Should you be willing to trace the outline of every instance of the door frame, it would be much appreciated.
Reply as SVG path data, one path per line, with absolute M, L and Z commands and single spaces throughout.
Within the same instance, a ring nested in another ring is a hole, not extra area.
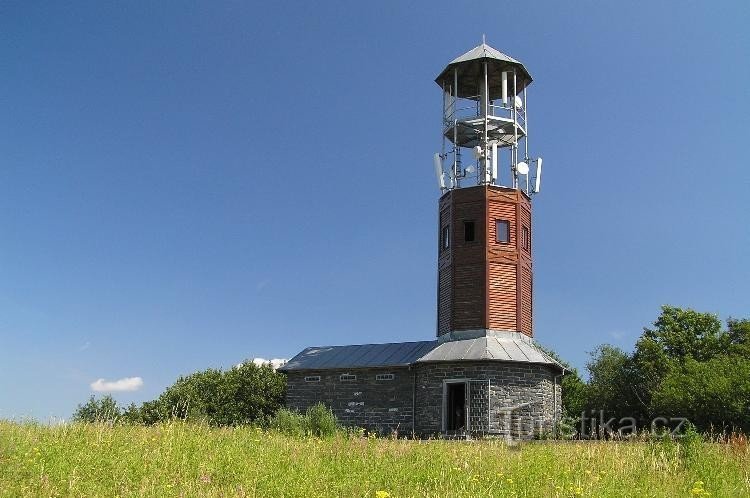
M 442 389 L 442 414 L 441 429 L 442 433 L 447 433 L 448 429 L 447 428 L 448 419 L 447 415 L 448 403 L 448 384 L 458 384 L 462 383 L 465 385 L 464 390 L 465 423 L 465 431 L 470 432 L 469 393 L 470 387 L 469 383 L 470 379 L 466 378 L 453 378 L 451 379 L 444 379 Z

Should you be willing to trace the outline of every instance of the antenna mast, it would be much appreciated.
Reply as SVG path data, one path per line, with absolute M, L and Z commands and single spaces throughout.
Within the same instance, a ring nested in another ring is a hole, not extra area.
M 451 170 L 447 175 L 449 182 L 440 181 L 440 172 L 436 171 L 441 191 L 474 185 L 494 185 L 519 189 L 528 196 L 539 191 L 539 184 L 541 176 L 541 159 L 532 160 L 529 156 L 528 137 L 527 89 L 533 79 L 522 63 L 486 44 L 486 36 L 482 34 L 482 44 L 450 62 L 436 80 L 442 89 L 442 106 L 443 114 L 441 132 L 443 146 L 440 154 L 441 166 L 451 164 Z M 476 164 L 463 167 L 461 149 L 471 149 Z M 533 180 L 528 165 L 532 162 L 538 162 Z

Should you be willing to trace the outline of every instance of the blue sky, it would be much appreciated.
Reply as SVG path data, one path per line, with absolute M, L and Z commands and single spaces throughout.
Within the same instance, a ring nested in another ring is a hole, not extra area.
M 122 402 L 150 400 L 182 374 L 209 367 L 227 367 L 249 357 L 289 357 L 306 346 L 430 339 L 435 329 L 436 188 L 430 156 L 440 148 L 440 92 L 433 79 L 451 59 L 477 45 L 485 32 L 489 44 L 524 62 L 535 80 L 529 91 L 530 147 L 546 159 L 542 193 L 534 199 L 535 335 L 579 368 L 597 344 L 608 342 L 628 349 L 666 303 L 734 317 L 749 317 L 750 173 L 746 151 L 750 134 L 749 4 L 745 2 L 509 2 L 408 2 L 303 2 L 286 4 L 227 2 L 98 2 L 58 3 L 2 2 L 0 10 L 0 417 L 65 417 L 91 394 L 92 381 L 142 377 L 141 388 L 115 395 Z

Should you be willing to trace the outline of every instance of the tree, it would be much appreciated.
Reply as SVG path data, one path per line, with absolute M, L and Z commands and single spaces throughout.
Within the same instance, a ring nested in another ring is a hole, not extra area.
M 79 404 L 72 416 L 73 422 L 84 422 L 93 423 L 98 422 L 115 423 L 121 415 L 121 410 L 117 403 L 111 395 L 106 395 L 99 399 L 92 395 L 87 402 L 83 404 Z
M 654 323 L 654 329 L 646 328 L 636 347 L 637 351 L 647 346 L 654 346 L 656 351 L 663 353 L 663 357 L 673 360 L 682 361 L 688 358 L 692 358 L 698 361 L 706 361 L 723 352 L 728 344 L 728 336 L 722 329 L 722 324 L 716 315 L 708 313 L 701 313 L 690 309 L 686 310 L 670 306 L 662 306 L 661 314 Z
M 741 320 L 731 318 L 727 320 L 728 329 L 727 333 L 728 339 L 728 343 L 727 354 L 740 356 L 745 358 L 750 359 L 750 320 L 747 319 Z
M 701 362 L 691 358 L 669 372 L 661 383 L 654 391 L 652 399 L 652 411 L 666 417 L 684 417 L 701 430 L 750 430 L 750 360 L 727 355 L 715 357 L 707 361 Z
M 228 370 L 209 369 L 180 378 L 154 401 L 144 403 L 140 410 L 140 416 L 144 423 L 150 424 L 167 420 L 174 417 L 187 420 L 202 421 L 218 426 L 237 425 L 267 421 L 283 404 L 286 388 L 286 379 L 284 375 L 275 371 L 268 365 L 258 366 L 249 361 Z
M 586 392 L 586 407 L 593 412 L 600 412 L 607 418 L 613 417 L 617 419 L 628 417 L 639 419 L 643 417 L 644 407 L 638 400 L 633 389 L 634 372 L 632 358 L 619 348 L 609 345 L 602 345 L 591 353 L 592 359 L 587 365 L 589 380 Z

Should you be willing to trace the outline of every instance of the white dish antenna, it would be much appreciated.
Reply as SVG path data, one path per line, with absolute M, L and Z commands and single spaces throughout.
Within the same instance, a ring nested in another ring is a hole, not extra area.
M 542 170 L 542 159 L 541 157 L 537 159 L 535 182 L 534 187 L 533 193 L 538 193 L 540 190 L 540 186 Z
M 519 174 L 526 175 L 529 173 L 529 165 L 525 162 L 520 162 L 516 165 L 516 169 Z
M 435 172 L 438 184 L 440 189 L 443 190 L 446 188 L 442 163 L 442 156 L 437 152 L 434 156 L 434 164 Z
M 481 159 L 484 155 L 484 151 L 482 147 L 478 145 L 473 148 L 473 154 L 476 160 L 477 159 Z
M 522 109 L 523 107 L 523 101 L 520 96 L 515 96 L 514 103 L 515 101 L 515 107 L 518 109 Z
M 471 165 L 466 168 L 465 169 L 466 174 L 470 174 L 474 173 L 475 169 L 475 167 Z

